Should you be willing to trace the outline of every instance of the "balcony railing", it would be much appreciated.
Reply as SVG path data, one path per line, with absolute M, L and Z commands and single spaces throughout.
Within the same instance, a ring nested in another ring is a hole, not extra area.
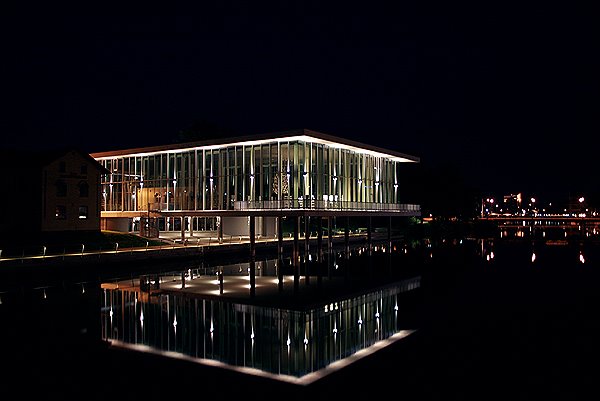
M 401 204 L 387 203 L 367 202 L 316 200 L 307 200 L 297 199 L 295 200 L 279 200 L 239 201 L 233 202 L 233 210 L 237 210 L 241 211 L 248 210 L 328 210 L 337 211 L 341 210 L 354 211 L 390 211 L 413 215 L 420 215 L 420 205 L 416 204 Z M 138 211 L 143 212 L 148 211 L 148 206 L 152 212 L 176 211 L 188 210 L 192 211 L 195 209 L 174 209 L 173 203 L 150 203 L 145 205 L 139 205 Z M 225 208 L 221 209 L 215 208 L 205 210 L 232 210 Z M 113 210 L 117 212 L 121 210 Z
M 420 213 L 420 205 L 414 204 L 398 204 L 367 202 L 341 201 L 309 200 L 311 201 L 295 200 L 265 200 L 261 201 L 238 201 L 234 202 L 234 210 L 271 210 L 290 209 L 313 210 L 344 210 L 367 211 L 393 211 L 401 213 L 412 213 L 416 214 Z

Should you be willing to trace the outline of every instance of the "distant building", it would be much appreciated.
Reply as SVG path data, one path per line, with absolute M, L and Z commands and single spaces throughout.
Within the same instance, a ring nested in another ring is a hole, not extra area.
M 46 231 L 91 231 L 100 229 L 100 187 L 101 175 L 106 174 L 106 169 L 86 153 L 75 150 L 45 152 L 3 151 L 0 155 L 0 164 L 4 177 L 4 185 L 0 202 L 0 232 L 5 236 L 21 233 L 32 233 Z
M 522 194 L 520 193 L 514 194 L 504 195 L 503 198 L 502 213 L 507 214 L 516 215 L 522 213 Z

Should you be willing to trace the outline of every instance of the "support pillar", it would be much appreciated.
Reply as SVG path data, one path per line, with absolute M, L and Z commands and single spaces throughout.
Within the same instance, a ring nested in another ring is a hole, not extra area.
M 218 219 L 218 242 L 221 243 L 222 243 L 223 239 L 223 220 L 222 216 L 219 216 Z
M 391 251 L 392 241 L 392 218 L 390 215 L 388 222 L 387 236 L 388 242 L 388 246 Z
M 310 248 L 309 250 L 310 242 L 310 217 L 305 215 L 304 220 L 304 228 L 305 238 L 304 245 L 304 254 L 305 276 L 305 284 L 310 286 L 310 266 L 309 262 Z
M 323 229 L 322 218 L 320 215 L 318 218 L 317 247 L 317 257 L 316 255 L 317 261 L 317 283 L 319 287 L 322 282 L 322 277 L 323 255 L 322 243 L 323 237 Z
M 180 217 L 181 221 L 180 220 L 181 232 L 181 237 L 182 245 L 185 245 L 185 216 Z
M 344 240 L 346 259 L 350 258 L 349 257 L 349 217 L 346 217 L 345 219 L 344 234 Z
M 298 292 L 299 282 L 299 224 L 299 220 L 298 216 L 294 216 L 293 221 L 294 232 L 293 237 L 293 244 L 292 265 L 294 273 L 294 292 Z
M 392 270 L 392 216 L 389 216 L 388 224 L 388 228 L 387 232 L 388 236 L 388 241 L 387 247 L 388 247 L 387 251 L 388 255 L 388 272 L 391 276 Z
M 348 216 L 345 218 L 344 231 L 345 253 L 344 254 L 344 278 L 348 280 L 350 266 L 349 259 L 350 254 L 349 243 L 349 222 L 350 218 Z
M 333 248 L 332 239 L 332 217 L 328 217 L 328 253 L 331 253 Z
M 332 238 L 332 217 L 328 217 L 328 264 L 327 268 L 328 272 L 328 279 L 331 279 L 333 263 L 334 263 L 333 247 Z
M 368 255 L 371 256 L 372 256 L 372 247 L 373 249 L 372 242 L 372 219 L 370 215 L 368 218 L 367 236 L 368 250 Z
M 249 226 L 250 248 L 250 259 L 249 263 L 250 275 L 250 296 L 253 297 L 255 296 L 255 260 L 256 256 L 255 243 L 255 216 L 249 216 Z
M 277 219 L 277 230 L 278 240 L 277 244 L 278 254 L 278 260 L 277 264 L 278 268 L 277 270 L 278 280 L 278 289 L 281 293 L 283 290 L 283 268 L 284 264 L 283 251 L 283 238 L 282 221 L 283 217 L 279 216 Z
M 368 218 L 367 236 L 368 250 L 368 265 L 367 267 L 369 272 L 369 278 L 372 279 L 374 275 L 373 268 L 374 270 L 372 255 L 373 257 L 372 230 L 372 218 L 370 215 Z
M 190 237 L 193 237 L 194 231 L 193 225 L 194 221 L 194 217 L 189 217 L 189 227 Z
M 186 284 L 185 281 L 185 271 L 184 271 L 182 272 L 181 273 L 181 288 L 184 289 Z

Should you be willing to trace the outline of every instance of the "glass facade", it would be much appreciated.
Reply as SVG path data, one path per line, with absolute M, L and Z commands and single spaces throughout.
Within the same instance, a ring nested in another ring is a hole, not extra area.
M 111 172 L 104 177 L 102 183 L 102 211 L 189 211 L 264 209 L 347 209 L 370 210 L 412 210 L 417 205 L 401 205 L 400 198 L 399 168 L 403 161 L 411 161 L 370 151 L 307 140 L 274 140 L 251 141 L 221 146 L 206 146 L 113 156 L 96 157 L 98 161 Z

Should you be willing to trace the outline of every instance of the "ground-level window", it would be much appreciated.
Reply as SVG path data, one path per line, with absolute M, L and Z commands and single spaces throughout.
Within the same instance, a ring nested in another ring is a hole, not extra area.
M 66 219 L 66 207 L 63 205 L 57 205 L 55 211 L 55 218 L 58 220 L 62 220 Z
M 79 219 L 87 219 L 88 215 L 88 207 L 86 206 L 80 206 L 79 209 Z

